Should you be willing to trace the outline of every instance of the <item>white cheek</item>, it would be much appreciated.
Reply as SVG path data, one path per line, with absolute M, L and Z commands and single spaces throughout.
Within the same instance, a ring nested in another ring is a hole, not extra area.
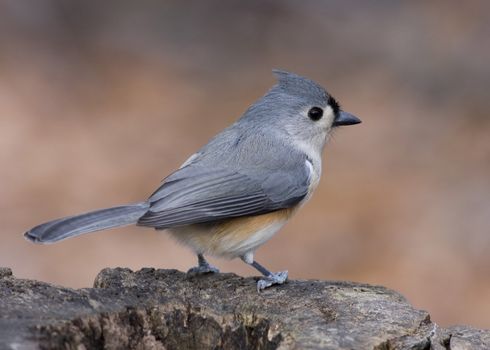
M 329 106 L 327 106 L 324 108 L 324 112 L 322 120 L 321 118 L 322 126 L 324 126 L 326 128 L 330 128 L 333 123 L 335 116 L 333 109 Z
M 324 130 L 331 128 L 335 118 L 335 115 L 333 109 L 328 105 L 322 107 L 323 111 L 323 115 L 321 119 L 317 121 L 314 122 L 316 126 Z M 309 107 L 302 112 L 303 117 L 309 119 L 308 115 Z
M 328 105 L 323 107 L 323 115 L 321 119 L 315 122 L 310 121 L 308 115 L 309 107 L 302 112 L 302 116 L 309 121 L 310 125 L 315 129 L 306 139 L 298 135 L 298 131 L 293 128 L 290 130 L 286 129 L 292 137 L 293 145 L 298 149 L 306 154 L 313 161 L 313 165 L 319 175 L 321 171 L 321 153 L 330 133 L 331 127 L 335 117 L 333 109 Z
M 323 115 L 321 119 L 317 121 L 315 121 L 313 125 L 317 132 L 314 138 L 316 138 L 316 144 L 321 145 L 320 148 L 323 148 L 324 143 L 328 140 L 330 131 L 335 118 L 334 110 L 328 105 L 323 107 Z M 308 111 L 305 111 L 305 117 L 307 118 Z

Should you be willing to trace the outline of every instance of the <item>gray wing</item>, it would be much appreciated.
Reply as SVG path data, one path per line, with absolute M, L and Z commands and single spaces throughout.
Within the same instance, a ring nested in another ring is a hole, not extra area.
M 180 169 L 166 179 L 160 188 L 149 198 L 150 208 L 146 214 L 139 219 L 138 225 L 154 227 L 160 229 L 190 224 L 210 222 L 222 219 L 241 216 L 262 214 L 277 210 L 291 207 L 298 203 L 307 195 L 310 178 L 309 169 L 303 161 L 296 166 L 274 171 L 266 171 L 256 168 L 245 170 L 220 169 L 206 170 L 202 167 L 190 165 Z

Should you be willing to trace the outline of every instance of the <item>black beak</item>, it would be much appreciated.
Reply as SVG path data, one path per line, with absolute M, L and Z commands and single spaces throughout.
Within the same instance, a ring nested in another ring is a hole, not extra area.
M 358 124 L 361 123 L 361 120 L 353 115 L 349 113 L 342 111 L 341 110 L 335 119 L 332 125 L 334 127 L 341 126 Z

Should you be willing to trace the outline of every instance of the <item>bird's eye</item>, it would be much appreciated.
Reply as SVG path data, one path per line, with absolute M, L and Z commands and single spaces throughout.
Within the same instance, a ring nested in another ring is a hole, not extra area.
M 316 107 L 312 107 L 308 112 L 308 116 L 311 120 L 316 121 L 320 120 L 323 115 L 323 111 L 322 108 Z

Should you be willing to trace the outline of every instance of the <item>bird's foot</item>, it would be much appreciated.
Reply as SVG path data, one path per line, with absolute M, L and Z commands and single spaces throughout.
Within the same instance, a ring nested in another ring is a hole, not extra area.
M 218 273 L 220 272 L 219 269 L 213 266 L 208 263 L 207 263 L 192 268 L 187 271 L 188 274 L 200 275 L 205 274 L 214 273 Z
M 287 280 L 288 276 L 288 271 L 283 271 L 275 273 L 268 274 L 270 275 L 264 277 L 257 282 L 257 291 L 259 292 L 264 289 L 276 284 L 282 284 Z

